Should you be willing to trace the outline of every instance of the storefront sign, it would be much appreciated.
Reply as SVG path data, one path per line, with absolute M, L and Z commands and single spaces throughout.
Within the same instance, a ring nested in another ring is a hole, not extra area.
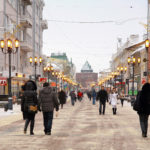
M 39 78 L 39 81 L 42 82 L 46 82 L 47 80 L 47 78 Z
M 1 77 L 0 78 L 0 86 L 6 86 L 7 84 L 7 78 Z

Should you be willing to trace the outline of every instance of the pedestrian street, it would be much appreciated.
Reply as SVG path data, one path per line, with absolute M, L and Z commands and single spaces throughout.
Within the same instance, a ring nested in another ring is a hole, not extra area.
M 82 102 L 76 102 L 75 106 L 71 106 L 70 100 L 64 107 L 64 109 L 60 109 L 58 117 L 54 116 L 52 132 L 52 135 L 44 135 L 43 126 L 43 122 L 42 113 L 39 112 L 36 116 L 35 127 L 34 131 L 35 135 L 29 135 L 29 129 L 25 136 L 23 132 L 24 122 L 21 117 L 21 112 L 16 115 L 12 117 L 11 116 L 1 117 L 2 122 L 0 124 L 0 150 L 62 150 L 149 150 L 150 144 L 150 132 L 148 132 L 148 138 L 142 138 L 139 123 L 138 117 L 135 111 L 133 111 L 129 103 L 125 102 L 122 108 L 119 100 L 119 102 L 117 111 L 117 115 L 113 115 L 111 106 L 107 103 L 105 115 L 99 115 L 98 110 L 98 102 L 96 102 L 96 105 L 92 105 L 92 102 L 88 100 L 85 95 Z M 5 119 L 7 122 L 6 124 Z

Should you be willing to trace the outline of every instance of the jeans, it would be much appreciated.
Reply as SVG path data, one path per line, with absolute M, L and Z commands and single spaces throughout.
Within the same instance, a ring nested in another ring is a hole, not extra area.
M 52 124 L 53 118 L 53 111 L 49 111 L 51 112 L 43 112 L 43 117 L 44 121 L 43 119 L 44 125 L 44 132 L 47 133 L 51 133 Z
M 148 125 L 148 119 L 149 115 L 145 114 L 139 114 L 140 125 L 141 127 L 142 134 L 147 135 Z
M 71 103 L 73 107 L 75 103 L 75 99 L 71 99 Z
M 101 115 L 102 111 L 104 115 L 105 113 L 105 109 L 106 103 L 104 103 L 100 102 L 99 105 L 99 112 Z
M 93 105 L 95 105 L 96 97 L 93 97 Z
M 121 104 L 123 108 L 124 99 L 119 100 L 121 101 Z

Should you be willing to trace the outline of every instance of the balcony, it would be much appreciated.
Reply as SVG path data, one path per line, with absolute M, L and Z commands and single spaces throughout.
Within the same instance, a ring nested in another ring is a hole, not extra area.
M 41 24 L 43 30 L 48 29 L 48 24 L 47 20 L 43 20 L 42 19 Z
M 33 48 L 32 47 L 32 42 L 30 41 L 20 41 L 20 50 L 27 52 L 32 52 Z
M 21 0 L 25 3 L 23 4 L 30 5 L 32 4 L 31 0 Z
M 21 15 L 20 24 L 25 28 L 31 28 L 32 26 L 32 19 L 30 15 L 27 14 L 23 15 L 23 14 Z

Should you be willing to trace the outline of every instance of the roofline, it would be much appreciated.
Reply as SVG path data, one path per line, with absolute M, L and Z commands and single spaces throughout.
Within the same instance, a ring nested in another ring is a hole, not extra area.
M 135 48 L 138 48 L 142 46 L 145 42 L 145 40 L 141 42 L 133 45 L 127 48 L 124 49 L 129 50 L 133 50 L 134 52 Z

